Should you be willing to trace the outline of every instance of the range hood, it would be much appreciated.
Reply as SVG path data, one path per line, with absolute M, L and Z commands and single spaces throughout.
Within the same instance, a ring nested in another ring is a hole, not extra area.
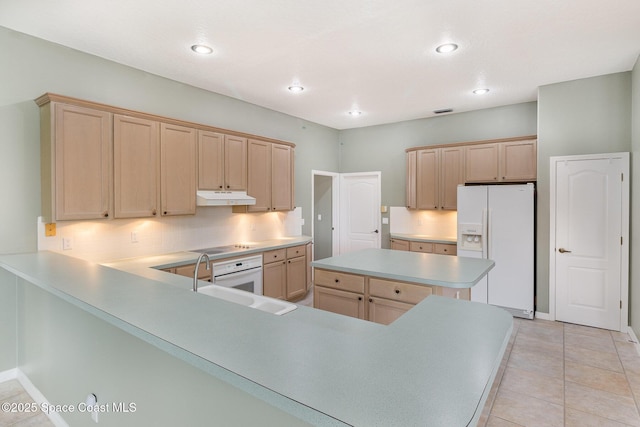
M 197 191 L 197 198 L 196 202 L 197 206 L 221 206 L 244 205 L 255 205 L 256 201 L 254 197 L 248 196 L 246 192 L 240 191 Z

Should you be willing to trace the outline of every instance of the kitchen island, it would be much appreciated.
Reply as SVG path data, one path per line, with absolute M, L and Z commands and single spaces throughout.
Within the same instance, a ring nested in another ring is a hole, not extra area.
M 3 298 L 1 307 L 15 313 L 15 339 L 16 367 L 54 404 L 83 402 L 87 393 L 95 392 L 99 402 L 137 402 L 136 412 L 99 414 L 104 425 L 333 425 L 380 426 L 403 425 L 457 426 L 476 425 L 511 334 L 512 317 L 496 307 L 434 296 L 427 298 L 391 325 L 382 325 L 301 306 L 282 317 L 189 291 L 174 283 L 188 284 L 190 279 L 155 271 L 154 279 L 53 253 L 0 255 L 0 291 L 15 298 Z M 88 414 L 60 413 L 69 424 L 88 422 Z

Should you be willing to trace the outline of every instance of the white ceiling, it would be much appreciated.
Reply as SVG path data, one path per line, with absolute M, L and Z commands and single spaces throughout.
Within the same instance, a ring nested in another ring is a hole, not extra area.
M 433 116 L 433 110 L 447 108 L 459 112 L 537 100 L 537 88 L 541 85 L 630 70 L 640 54 L 640 0 L 401 0 L 18 0 L 0 0 L 0 25 L 159 75 L 338 129 L 345 129 Z M 206 43 L 214 48 L 214 55 L 200 56 L 190 52 L 191 44 Z M 444 42 L 456 42 L 461 48 L 449 55 L 437 54 L 434 49 Z M 306 90 L 294 95 L 286 88 L 297 80 Z M 472 94 L 472 89 L 487 87 L 491 92 L 482 96 Z M 356 107 L 363 115 L 353 118 L 347 112 Z

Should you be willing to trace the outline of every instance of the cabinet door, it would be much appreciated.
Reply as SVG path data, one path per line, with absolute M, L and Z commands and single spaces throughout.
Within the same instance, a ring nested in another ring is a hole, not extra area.
M 263 269 L 263 295 L 280 299 L 285 299 L 286 293 L 286 280 L 287 274 L 286 261 L 278 261 L 275 262 L 264 264 Z
M 390 300 L 411 304 L 417 304 L 427 297 L 433 294 L 433 290 L 431 286 L 423 286 L 423 285 L 400 282 L 374 277 L 369 277 L 369 292 L 371 297 L 378 297 Z
M 247 190 L 248 194 L 256 199 L 255 205 L 248 206 L 247 211 L 252 212 L 271 211 L 271 143 L 257 140 L 248 140 L 248 175 Z
M 159 122 L 119 115 L 114 115 L 114 133 L 113 137 L 114 163 L 114 218 L 127 218 L 150 217 L 157 215 L 159 204 Z
M 319 286 L 314 286 L 314 308 L 316 308 L 344 315 L 362 319 L 365 319 L 365 309 L 364 298 L 362 294 L 343 291 L 335 289 L 326 288 Z
M 491 143 L 487 144 L 471 145 L 465 147 L 465 182 L 497 182 L 499 175 L 498 165 L 499 145 L 496 143 Z
M 221 191 L 224 187 L 224 135 L 219 133 L 199 130 L 198 133 L 198 188 L 201 190 L 216 190 Z
M 293 209 L 293 149 L 289 146 L 278 144 L 272 144 L 271 152 L 272 158 L 271 176 L 272 194 L 272 210 L 281 211 L 288 211 Z
M 161 199 L 163 215 L 172 215 L 195 214 L 196 204 L 197 171 L 196 162 L 197 141 L 195 129 L 162 123 L 161 128 Z
M 390 324 L 412 308 L 415 305 L 406 303 L 371 297 L 369 298 L 368 311 L 368 320 L 377 323 L 386 324 Z
M 306 292 L 306 258 L 304 255 L 299 257 L 293 258 L 287 260 L 287 300 L 294 300 L 299 299 L 305 296 Z
M 183 266 L 176 267 L 174 273 L 183 276 L 193 278 L 195 274 L 195 264 L 191 264 Z M 202 264 L 198 267 L 198 279 L 207 281 L 212 282 L 212 271 L 206 269 L 206 265 Z
M 111 215 L 109 211 L 111 188 L 110 184 L 111 178 L 112 114 L 92 109 L 62 104 L 55 104 L 55 220 L 72 220 L 107 218 Z
M 233 191 L 247 190 L 247 139 L 242 137 L 227 135 L 225 136 L 224 163 L 225 190 Z
M 397 239 L 393 238 L 395 239 L 391 239 L 391 248 L 392 250 L 396 250 L 409 251 L 409 241 L 405 240 Z
M 416 209 L 416 182 L 417 184 L 416 167 L 417 151 L 409 151 L 406 156 L 406 185 L 405 189 L 406 193 L 405 195 L 406 199 L 406 207 L 409 209 Z
M 438 189 L 439 185 L 438 160 L 438 150 L 434 149 L 417 150 L 416 177 L 417 175 L 416 192 L 416 203 L 417 209 L 437 209 L 439 201 Z
M 456 288 L 442 287 L 438 287 L 437 294 L 441 296 L 464 300 L 470 300 L 470 288 Z
M 306 287 L 307 292 L 311 288 L 312 282 L 312 270 L 311 263 L 313 259 L 313 244 L 314 243 L 310 242 L 305 245 L 305 254 L 306 260 L 305 260 L 307 268 Z
M 457 210 L 457 186 L 464 183 L 463 165 L 464 167 L 464 149 L 461 147 L 452 147 L 450 148 L 444 148 L 440 149 L 440 192 L 439 190 L 440 199 L 439 208 L 447 210 Z
M 536 140 L 527 140 L 525 141 L 515 141 L 502 143 L 500 147 L 500 168 L 502 181 L 535 181 L 537 178 L 537 164 L 536 160 L 537 152 L 537 144 Z

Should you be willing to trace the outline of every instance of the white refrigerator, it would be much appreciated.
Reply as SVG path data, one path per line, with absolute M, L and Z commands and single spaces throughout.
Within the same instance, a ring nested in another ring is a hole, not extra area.
M 521 185 L 497 185 L 459 186 L 457 196 L 457 256 L 492 259 L 495 263 L 494 268 L 477 284 L 471 288 L 471 300 L 501 306 L 515 316 L 532 319 L 534 312 L 534 184 L 523 184 Z

